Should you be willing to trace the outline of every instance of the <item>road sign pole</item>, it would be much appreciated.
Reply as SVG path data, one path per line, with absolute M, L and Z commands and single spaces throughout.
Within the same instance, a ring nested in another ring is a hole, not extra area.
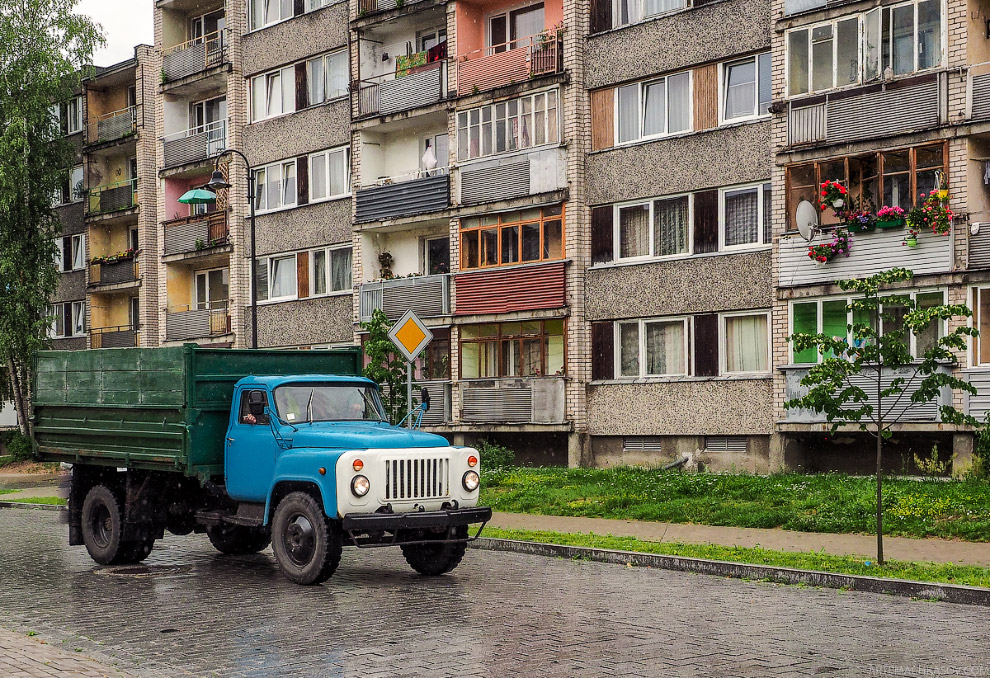
M 413 428 L 412 404 L 412 385 L 413 363 L 412 361 L 407 361 L 407 414 L 408 412 L 407 421 L 407 427 L 411 429 Z

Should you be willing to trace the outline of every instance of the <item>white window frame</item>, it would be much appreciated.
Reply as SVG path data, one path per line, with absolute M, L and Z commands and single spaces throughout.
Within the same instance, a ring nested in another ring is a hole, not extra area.
M 638 143 L 650 140 L 686 135 L 694 132 L 693 97 L 694 86 L 692 70 L 685 70 L 672 73 L 656 78 L 614 87 L 613 98 L 614 122 L 614 146 L 620 146 Z M 687 75 L 688 81 L 688 108 L 687 115 L 688 125 L 686 129 L 673 132 L 669 131 L 670 114 L 669 79 L 673 77 Z M 645 87 L 664 81 L 664 132 L 644 136 L 645 102 Z M 638 133 L 636 137 L 624 141 L 620 140 L 619 111 L 619 90 L 630 85 L 637 85 L 637 115 Z
M 255 25 L 255 18 L 253 14 L 255 4 L 253 0 L 248 0 L 247 3 L 248 32 L 251 32 L 263 29 L 294 18 L 294 4 L 292 0 L 288 0 L 288 16 L 283 16 L 282 10 L 285 9 L 286 0 L 261 0 L 264 2 L 274 3 L 278 5 L 279 9 L 279 18 L 273 21 L 265 23 L 265 16 Z
M 79 133 L 83 131 L 83 105 L 81 96 L 74 96 L 67 102 L 63 104 L 66 114 L 66 124 L 67 128 L 66 135 L 71 135 Z M 75 106 L 75 114 L 73 117 L 70 113 L 73 103 Z
M 252 123 L 287 115 L 295 112 L 295 65 L 291 65 L 252 76 L 248 80 L 248 105 Z M 268 111 L 271 107 L 271 99 L 269 95 L 271 88 L 270 81 L 275 76 L 279 76 L 279 97 L 286 92 L 283 78 L 288 78 L 292 82 L 291 95 L 287 103 L 282 97 L 280 111 L 269 115 Z M 255 101 L 254 96 L 255 90 L 259 85 L 259 81 L 264 87 L 264 100 L 265 110 L 263 115 L 259 115 L 255 108 Z
M 527 152 L 535 149 L 562 145 L 563 132 L 562 125 L 562 103 L 561 93 L 558 88 L 552 88 L 494 103 L 459 111 L 455 120 L 455 134 L 454 143 L 457 144 L 455 157 L 460 164 L 484 158 Z M 535 125 L 531 137 L 532 143 L 528 146 L 496 151 L 497 123 L 496 111 L 498 106 L 505 106 L 506 110 L 505 122 L 508 135 L 509 122 L 508 107 L 510 102 L 517 102 L 517 117 L 522 116 L 522 101 L 527 98 L 531 100 L 531 119 L 535 108 L 534 104 L 537 96 L 543 96 L 547 102 L 552 91 L 555 95 L 556 101 L 557 139 L 553 141 L 549 140 L 550 127 L 549 122 L 550 116 L 545 114 L 548 107 L 544 107 L 544 144 L 535 144 Z M 492 132 L 492 152 L 485 154 L 483 150 L 483 142 L 482 129 L 485 124 L 484 109 L 490 109 Z M 477 155 L 470 155 L 470 129 L 476 125 L 479 129 L 479 151 Z M 462 129 L 468 130 L 467 141 L 468 147 L 467 154 L 462 158 L 459 141 Z M 475 125 L 471 123 L 471 115 L 474 111 L 478 111 L 479 124 Z M 438 170 L 441 166 L 441 159 L 438 158 Z M 462 115 L 466 123 L 462 126 L 461 122 Z
M 718 65 L 718 107 L 719 125 L 732 124 L 771 117 L 769 110 L 759 111 L 760 99 L 760 79 L 762 74 L 760 68 L 760 57 L 764 55 L 771 56 L 770 72 L 768 76 L 771 80 L 772 88 L 772 52 L 763 52 L 748 57 L 723 62 Z M 727 76 L 728 68 L 752 60 L 756 72 L 755 89 L 755 94 L 752 114 L 730 118 L 725 117 L 726 106 L 728 102 L 726 88 L 728 83 Z
M 266 214 L 294 208 L 298 206 L 298 174 L 295 159 L 276 162 L 253 168 L 254 178 L 254 185 L 256 205 L 255 204 L 256 214 Z M 275 168 L 279 170 L 280 180 L 280 195 L 283 201 L 278 207 L 268 207 L 268 199 L 267 186 L 269 173 Z M 285 168 L 290 166 L 296 175 L 296 190 L 292 193 L 292 203 L 284 203 L 285 191 Z M 259 175 L 263 172 L 265 176 L 264 185 L 259 180 Z M 259 196 L 263 196 L 264 208 L 258 202 Z
M 613 378 L 617 380 L 633 380 L 651 378 L 678 377 L 688 376 L 692 367 L 692 357 L 690 351 L 689 316 L 665 316 L 660 317 L 620 320 L 613 322 Z M 646 373 L 647 356 L 646 349 L 646 325 L 659 323 L 666 324 L 678 323 L 682 323 L 684 360 L 682 372 L 672 372 L 661 374 Z M 623 375 L 621 363 L 621 325 L 637 324 L 638 337 L 638 361 L 639 369 L 637 375 Z
M 636 200 L 613 204 L 613 261 L 622 263 L 639 261 L 680 259 L 693 256 L 694 232 L 694 193 L 686 192 L 660 196 L 642 200 Z M 655 228 L 655 205 L 657 201 L 688 197 L 688 205 L 687 252 L 669 255 L 656 255 Z M 649 254 L 631 257 L 621 257 L 621 232 L 620 213 L 623 208 L 640 206 L 648 203 L 649 211 Z
M 70 170 L 69 177 L 68 204 L 83 201 L 86 195 L 85 184 L 85 179 L 83 165 L 80 164 L 75 166 Z M 77 173 L 79 178 L 78 182 L 74 182 L 74 178 Z M 76 184 L 80 184 L 80 189 L 76 191 Z
M 85 336 L 87 324 L 86 319 L 86 301 L 69 301 L 53 304 L 49 310 L 53 318 L 48 334 L 49 338 L 73 338 Z M 57 329 L 58 318 L 62 320 L 63 328 L 63 334 L 58 334 Z M 77 322 L 77 313 L 81 313 L 81 328 L 79 332 L 76 332 Z M 67 305 L 69 308 L 70 328 L 65 322 L 65 314 Z M 65 332 L 68 328 L 69 332 Z
M 310 64 L 315 61 L 322 61 L 322 68 L 324 83 L 324 98 L 320 101 L 309 100 L 309 106 L 318 105 L 327 102 L 346 97 L 349 93 L 350 74 L 349 71 L 349 61 L 347 48 L 335 50 L 315 57 L 307 59 L 305 63 L 307 78 L 307 98 L 312 92 L 311 71 Z M 328 59 L 339 55 L 343 55 L 344 67 L 344 76 L 346 84 L 342 93 L 331 96 L 328 94 L 329 90 L 329 78 Z
M 350 146 L 340 146 L 308 154 L 308 190 L 310 203 L 317 203 L 349 197 L 351 193 L 351 185 Z M 345 184 L 343 193 L 330 194 L 330 156 L 343 152 L 345 156 Z M 315 163 L 321 161 L 325 165 L 327 181 L 327 196 L 319 198 L 313 198 L 313 179 L 314 175 L 313 168 Z
M 59 236 L 55 241 L 58 252 L 57 268 L 60 273 L 64 273 L 86 269 L 86 234 L 77 234 L 69 236 Z M 65 255 L 64 248 L 67 238 L 71 246 L 70 256 L 72 264 L 69 268 L 64 268 Z
M 765 238 L 764 222 L 766 217 L 764 211 L 766 190 L 772 191 L 771 181 L 768 179 L 763 181 L 724 187 L 718 189 L 718 218 L 719 252 L 733 252 L 758 249 L 764 249 L 771 246 L 773 242 L 764 242 Z M 727 193 L 747 190 L 757 188 L 758 194 L 757 206 L 758 210 L 757 215 L 758 223 L 757 227 L 758 241 L 754 243 L 748 243 L 737 245 L 726 245 L 726 230 L 725 197 Z
M 316 248 L 309 251 L 309 291 L 310 297 L 325 297 L 346 295 L 353 293 L 353 247 L 349 244 Z M 351 257 L 350 286 L 339 290 L 332 289 L 332 258 L 334 252 L 340 252 L 346 250 L 351 250 Z M 326 257 L 326 274 L 325 286 L 327 291 L 322 293 L 316 293 L 315 259 L 314 254 L 318 252 L 324 252 Z
M 682 0 L 683 5 L 680 7 L 649 15 L 645 14 L 644 0 L 635 0 L 640 6 L 639 13 L 637 17 L 626 23 L 621 22 L 621 0 L 613 0 L 612 5 L 612 29 L 634 25 L 658 17 L 665 16 L 688 9 L 693 5 L 692 0 Z
M 274 303 L 294 300 L 298 299 L 298 264 L 297 253 L 291 251 L 290 253 L 276 254 L 265 257 L 265 264 L 267 267 L 267 280 L 268 284 L 267 297 L 265 301 L 259 303 Z M 293 284 L 291 294 L 275 297 L 273 293 L 275 281 L 273 273 L 274 271 L 274 260 L 291 260 L 292 264 L 291 267 Z
M 773 370 L 772 355 L 773 348 L 772 335 L 772 320 L 770 311 L 751 310 L 747 311 L 720 313 L 718 322 L 719 326 L 718 330 L 719 376 L 765 376 L 771 374 Z M 728 348 L 727 341 L 726 320 L 732 318 L 762 316 L 766 319 L 767 342 L 766 371 L 728 371 L 727 366 Z
M 342 0 L 306 0 L 305 13 L 313 12 L 341 1 Z

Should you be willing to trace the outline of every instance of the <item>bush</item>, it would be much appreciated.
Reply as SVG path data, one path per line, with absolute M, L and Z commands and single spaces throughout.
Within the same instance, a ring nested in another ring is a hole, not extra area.
M 23 461 L 31 459 L 33 455 L 33 448 L 31 440 L 17 431 L 13 431 L 6 433 L 3 437 L 3 442 L 7 454 L 13 457 L 13 461 Z
M 975 433 L 973 465 L 967 474 L 971 477 L 979 479 L 990 479 L 990 413 L 986 413 L 983 425 L 977 428 Z
M 509 448 L 487 440 L 482 440 L 478 447 L 481 464 L 483 469 L 491 469 L 500 468 L 513 465 L 515 457 L 515 453 Z

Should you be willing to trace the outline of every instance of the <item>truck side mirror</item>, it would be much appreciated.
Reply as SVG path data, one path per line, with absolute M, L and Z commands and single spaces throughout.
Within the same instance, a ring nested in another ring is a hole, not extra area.
M 264 415 L 265 411 L 265 395 L 263 391 L 257 390 L 253 390 L 248 393 L 248 403 L 250 413 L 256 417 Z
M 430 406 L 430 396 L 428 391 L 426 387 L 421 388 L 421 407 L 424 411 L 428 411 Z

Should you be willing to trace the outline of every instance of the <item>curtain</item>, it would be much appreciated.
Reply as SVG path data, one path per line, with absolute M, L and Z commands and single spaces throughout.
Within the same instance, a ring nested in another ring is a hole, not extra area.
M 271 259 L 271 298 L 277 298 L 291 296 L 295 295 L 295 256 L 281 258 Z
M 768 368 L 767 362 L 768 346 L 767 317 L 762 315 L 730 317 L 725 319 L 727 352 L 726 359 L 726 368 L 728 372 L 765 372 Z
M 313 293 L 317 295 L 327 293 L 327 253 L 324 249 L 311 252 L 312 262 L 312 274 L 311 276 L 313 288 Z
M 771 184 L 763 184 L 763 243 L 768 244 L 772 243 L 772 205 Z
M 691 107 L 691 97 L 690 74 L 686 72 L 667 78 L 668 114 L 668 132 L 672 134 L 691 129 L 691 121 L 690 117 Z
M 619 254 L 620 258 L 625 258 L 649 255 L 649 204 L 644 204 L 621 208 L 619 214 L 619 237 L 620 241 Z
M 309 71 L 308 75 L 309 81 L 309 104 L 312 105 L 322 102 L 326 100 L 326 81 L 324 69 L 325 62 L 323 57 L 309 60 Z
M 643 16 L 650 16 L 675 10 L 685 6 L 685 0 L 644 0 Z
M 749 59 L 728 66 L 725 81 L 725 88 L 724 97 L 725 105 L 723 115 L 726 120 L 753 115 L 756 96 L 756 59 Z
M 333 291 L 339 291 L 350 290 L 352 286 L 352 251 L 350 247 L 345 249 L 335 250 L 331 251 L 331 286 Z
M 329 196 L 343 195 L 349 193 L 348 180 L 348 150 L 345 149 L 329 153 Z
M 620 376 L 639 376 L 640 371 L 639 364 L 639 325 L 637 321 L 630 323 L 620 323 L 619 327 L 620 341 Z
M 662 256 L 687 253 L 688 249 L 687 239 L 688 229 L 688 196 L 684 196 L 676 198 L 654 201 L 654 235 L 656 254 Z
M 647 136 L 665 133 L 665 81 L 661 80 L 657 82 L 644 85 L 643 128 L 643 135 Z
M 639 103 L 638 98 L 639 84 L 634 84 L 618 88 L 618 96 L 616 118 L 619 142 L 630 141 L 639 138 Z
M 670 323 L 654 322 L 645 324 L 646 357 L 647 363 L 646 374 L 651 375 L 685 374 L 684 335 L 684 323 L 679 321 Z
M 319 154 L 311 156 L 309 183 L 310 200 L 313 201 L 325 199 L 330 195 L 328 185 L 328 172 L 327 167 L 328 153 Z
M 728 246 L 757 243 L 759 239 L 759 188 L 752 188 L 726 192 L 724 197 L 725 203 L 725 244 Z
M 348 90 L 348 52 L 345 50 L 328 56 L 325 70 L 327 74 L 327 98 L 336 98 L 346 95 Z

